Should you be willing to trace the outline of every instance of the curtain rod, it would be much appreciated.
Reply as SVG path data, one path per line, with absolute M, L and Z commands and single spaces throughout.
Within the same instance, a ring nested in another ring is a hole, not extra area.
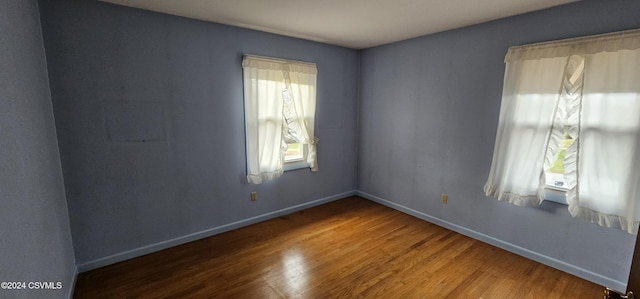
M 262 60 L 271 62 L 288 63 L 293 63 L 304 64 L 312 66 L 316 66 L 316 64 L 311 62 L 302 61 L 296 60 L 282 59 L 284 58 L 278 58 L 263 56 L 248 54 L 244 54 L 243 58 L 248 58 Z
M 589 40 L 598 39 L 612 39 L 619 38 L 636 35 L 640 37 L 640 28 L 634 29 L 618 31 L 600 34 L 576 37 L 557 40 L 540 42 L 520 45 L 513 46 L 509 48 L 534 47 L 544 46 L 552 44 L 564 44 L 577 43 Z
M 505 57 L 505 63 L 519 61 L 540 59 L 547 58 L 568 57 L 572 55 L 585 55 L 594 54 L 602 52 L 614 52 L 622 50 L 635 50 L 640 49 L 640 29 L 629 30 L 564 39 L 552 41 L 548 41 L 523 45 L 509 47 Z

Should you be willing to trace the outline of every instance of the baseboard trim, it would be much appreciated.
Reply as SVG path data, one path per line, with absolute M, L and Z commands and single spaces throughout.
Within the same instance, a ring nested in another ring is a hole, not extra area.
M 357 194 L 355 190 L 350 191 L 322 198 L 294 206 L 238 221 L 205 230 L 187 235 L 149 245 L 94 260 L 85 263 L 79 264 L 77 272 L 81 273 L 144 255 L 186 243 L 218 234 L 274 218 L 340 199 Z
M 568 273 L 603 286 L 616 290 L 626 290 L 626 283 L 616 280 L 582 268 L 545 255 L 513 244 L 490 236 L 447 221 L 432 216 L 427 214 L 364 192 L 358 190 L 355 195 L 357 195 L 386 206 L 429 222 L 481 241 L 551 267 Z

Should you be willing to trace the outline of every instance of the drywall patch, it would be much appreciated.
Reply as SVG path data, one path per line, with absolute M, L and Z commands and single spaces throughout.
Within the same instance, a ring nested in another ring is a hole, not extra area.
M 161 102 L 137 101 L 113 101 L 103 103 L 103 111 L 106 122 L 106 129 L 107 139 L 111 142 L 161 142 L 166 140 L 165 119 L 165 104 Z

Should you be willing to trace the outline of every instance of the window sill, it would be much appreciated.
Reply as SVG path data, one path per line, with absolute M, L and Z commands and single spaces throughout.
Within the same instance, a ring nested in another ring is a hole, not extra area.
M 302 160 L 301 161 L 297 161 L 285 163 L 283 166 L 283 171 L 297 170 L 298 169 L 308 168 L 310 167 L 308 163 L 306 161 Z
M 546 186 L 545 189 L 544 196 L 545 200 L 555 202 L 561 204 L 567 205 L 566 197 L 565 195 L 566 189 L 559 188 L 555 188 L 550 186 Z

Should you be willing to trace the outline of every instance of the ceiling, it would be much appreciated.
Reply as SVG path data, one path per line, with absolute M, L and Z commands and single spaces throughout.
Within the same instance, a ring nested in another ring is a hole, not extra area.
M 101 0 L 107 2 L 197 19 L 332 44 L 357 49 L 367 48 L 429 34 L 467 26 L 577 1 L 577 0 L 394 0 L 179 0 Z

